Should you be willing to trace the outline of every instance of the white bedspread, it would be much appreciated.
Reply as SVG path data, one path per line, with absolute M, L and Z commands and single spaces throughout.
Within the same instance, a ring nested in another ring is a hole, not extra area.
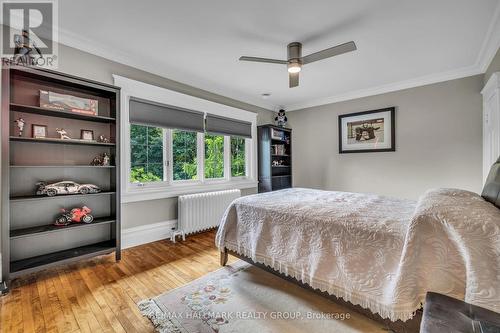
M 500 210 L 474 193 L 460 190 L 442 189 L 429 191 L 416 202 L 373 195 L 294 188 L 239 198 L 233 202 L 224 215 L 216 239 L 216 245 L 239 253 L 321 290 L 359 305 L 394 321 L 410 319 L 423 301 L 427 291 L 440 292 L 500 312 Z

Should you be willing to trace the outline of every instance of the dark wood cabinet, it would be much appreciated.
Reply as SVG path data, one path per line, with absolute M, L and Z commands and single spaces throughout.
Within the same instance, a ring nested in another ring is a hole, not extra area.
M 258 166 L 258 176 L 259 184 L 258 189 L 259 193 L 283 189 L 292 187 L 292 130 L 287 128 L 283 128 L 272 125 L 263 125 L 258 127 L 258 153 L 259 157 Z
M 119 115 L 120 88 L 48 70 L 24 67 L 11 66 L 2 68 L 2 111 L 1 116 L 2 132 L 1 136 L 2 154 L 1 232 L 2 238 L 2 277 L 5 282 L 17 276 L 60 264 L 108 253 L 115 252 L 116 260 L 120 259 L 120 232 Z M 40 106 L 40 91 L 50 91 L 56 93 L 97 100 L 97 114 L 84 114 L 79 110 L 59 110 Z M 98 193 L 83 193 L 51 196 L 36 195 L 36 184 L 41 181 L 49 184 L 64 181 L 73 181 L 79 184 L 95 184 L 102 190 Z M 83 206 L 89 207 L 94 218 L 92 223 L 77 223 L 66 226 L 54 226 L 53 223 L 62 208 L 69 209 Z M 90 165 L 95 157 L 105 153 L 111 157 L 111 164 L 103 166 Z M 45 126 L 46 137 L 33 137 L 32 124 Z M 93 131 L 94 140 L 81 141 L 81 130 Z M 15 122 L 19 118 L 24 119 L 25 125 L 21 136 Z M 72 139 L 61 139 L 56 131 L 62 127 Z M 105 136 L 109 141 L 97 142 L 99 135 Z

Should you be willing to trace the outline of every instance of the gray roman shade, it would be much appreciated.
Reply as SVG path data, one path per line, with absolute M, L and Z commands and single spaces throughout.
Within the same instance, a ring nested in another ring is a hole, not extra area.
M 204 130 L 204 113 L 202 112 L 190 110 L 135 98 L 130 98 L 129 107 L 129 119 L 131 123 L 135 124 L 166 128 L 172 128 L 192 131 L 203 132 Z
M 246 138 L 252 138 L 251 127 L 251 122 L 242 121 L 224 117 L 207 114 L 206 119 L 205 132 L 213 134 L 218 134 L 232 136 L 238 136 Z

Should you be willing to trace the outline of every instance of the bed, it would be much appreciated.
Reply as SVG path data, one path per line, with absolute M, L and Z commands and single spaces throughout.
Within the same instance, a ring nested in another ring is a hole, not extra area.
M 436 189 L 427 191 L 416 201 L 396 199 L 375 195 L 296 188 L 247 196 L 235 200 L 226 211 L 216 236 L 216 244 L 221 252 L 221 263 L 226 264 L 228 251 L 271 269 L 311 287 L 343 299 L 391 321 L 408 321 L 421 306 L 428 291 L 439 292 L 500 313 L 500 208 L 500 159 L 492 168 L 481 196 L 472 192 L 456 189 Z

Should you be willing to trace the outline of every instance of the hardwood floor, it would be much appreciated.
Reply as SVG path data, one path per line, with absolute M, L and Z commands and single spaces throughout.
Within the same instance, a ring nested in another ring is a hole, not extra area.
M 212 231 L 188 237 L 185 241 L 174 244 L 167 240 L 160 241 L 128 249 L 122 251 L 122 259 L 118 264 L 114 260 L 114 255 L 109 255 L 55 268 L 19 278 L 13 281 L 10 293 L 0 298 L 0 332 L 148 332 L 152 332 L 153 328 L 148 319 L 144 318 L 137 309 L 136 302 L 158 295 L 168 290 L 178 287 L 219 268 L 219 255 L 214 243 L 215 232 Z

